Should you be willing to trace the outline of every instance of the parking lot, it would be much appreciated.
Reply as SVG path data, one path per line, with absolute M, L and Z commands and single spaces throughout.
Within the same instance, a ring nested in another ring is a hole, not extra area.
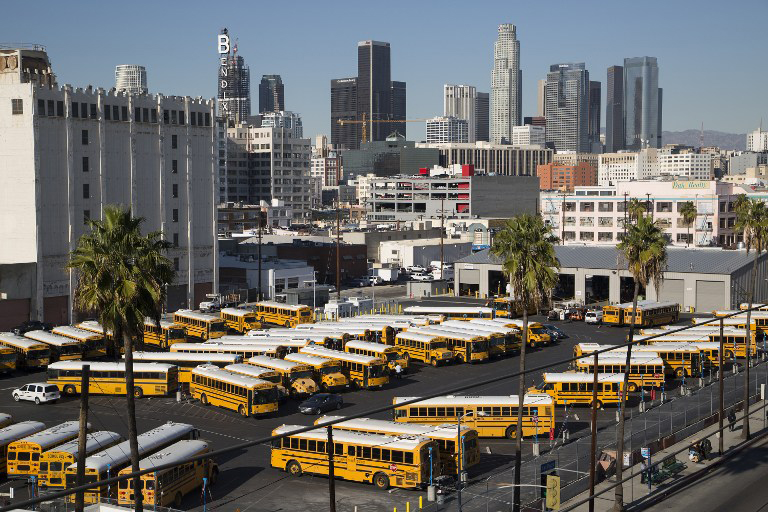
M 269 466 L 269 446 L 257 446 L 218 458 L 221 475 L 208 500 L 209 508 L 225 510 L 304 510 L 316 505 L 326 507 L 328 479 L 306 475 L 296 480 Z M 178 403 L 175 398 L 143 398 L 137 402 L 137 418 L 140 433 L 167 421 L 189 422 L 201 430 L 203 438 L 211 442 L 213 450 L 270 435 L 272 429 L 282 424 L 308 425 L 316 418 L 298 414 L 296 402 L 288 401 L 273 417 L 258 419 L 240 417 L 237 413 L 213 407 L 204 407 L 199 402 L 185 399 Z M 391 403 L 394 396 L 414 396 L 444 390 L 481 379 L 512 374 L 518 370 L 518 356 L 474 366 L 462 365 L 434 368 L 419 365 L 400 380 L 393 380 L 384 390 L 372 391 L 363 390 L 345 393 L 342 414 L 354 414 Z M 17 374 L 0 379 L 0 412 L 11 413 L 15 421 L 38 420 L 50 425 L 78 418 L 78 399 L 65 398 L 55 404 L 37 406 L 13 401 L 11 391 L 22 384 L 46 379 L 43 373 Z M 338 481 L 336 487 L 338 510 L 381 511 L 401 507 L 409 500 L 413 506 L 424 493 L 397 489 L 389 492 L 376 491 L 372 486 Z M 552 363 L 571 356 L 573 345 L 580 342 L 618 343 L 624 340 L 626 330 L 606 327 L 600 328 L 579 323 L 556 322 L 570 337 L 553 346 L 529 353 L 528 366 L 533 367 Z M 513 465 L 514 442 L 501 439 L 482 439 L 481 444 L 481 463 L 470 470 L 471 480 L 479 480 Z M 92 396 L 90 420 L 95 430 L 114 430 L 126 436 L 124 399 L 104 396 Z M 491 395 L 517 394 L 517 377 L 469 390 L 468 394 Z M 571 433 L 588 428 L 589 408 L 575 408 L 567 421 Z M 202 510 L 202 496 L 193 493 L 185 498 L 182 508 L 186 510 Z M 600 411 L 598 427 L 615 422 L 615 410 Z M 530 458 L 532 440 L 525 440 L 525 456 Z M 22 485 L 17 494 L 19 498 L 25 498 L 28 492 Z M 538 382 L 538 375 L 525 378 L 528 385 Z M 563 407 L 558 407 L 558 427 L 563 420 Z M 551 441 L 542 440 L 542 449 L 549 448 Z M 378 418 L 389 419 L 388 414 L 379 414 Z M 565 370 L 564 365 L 552 370 Z

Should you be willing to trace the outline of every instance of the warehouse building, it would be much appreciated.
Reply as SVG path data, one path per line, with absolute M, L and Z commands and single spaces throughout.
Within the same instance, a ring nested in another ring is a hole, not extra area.
M 693 309 L 700 312 L 735 308 L 747 299 L 747 292 L 755 253 L 742 250 L 667 248 L 668 262 L 662 285 L 658 291 L 651 287 L 647 290 L 646 299 L 677 302 L 686 310 Z M 553 295 L 557 299 L 582 301 L 586 304 L 627 302 L 632 300 L 634 281 L 618 251 L 613 247 L 555 246 L 560 263 L 559 284 Z M 475 295 L 486 296 L 506 293 L 507 289 L 500 259 L 491 254 L 490 250 L 482 250 L 455 262 L 455 294 L 460 295 Z M 768 299 L 768 255 L 764 254 L 759 257 L 755 301 L 763 302 Z

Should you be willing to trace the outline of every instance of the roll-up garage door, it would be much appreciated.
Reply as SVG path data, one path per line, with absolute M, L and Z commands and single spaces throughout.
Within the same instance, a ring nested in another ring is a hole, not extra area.
M 680 304 L 682 308 L 684 304 L 684 292 L 685 288 L 683 279 L 666 279 L 662 282 L 658 300 L 661 302 L 674 302 Z
M 721 281 L 710 281 L 696 280 L 696 303 L 695 307 L 697 312 L 710 312 L 719 309 L 728 309 L 729 305 L 724 304 L 725 290 L 725 283 Z
M 476 269 L 460 269 L 460 279 L 461 283 L 466 284 L 480 284 L 480 271 Z

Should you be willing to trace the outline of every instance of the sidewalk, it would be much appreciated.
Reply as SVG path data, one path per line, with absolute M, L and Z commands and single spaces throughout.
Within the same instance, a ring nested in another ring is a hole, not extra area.
M 681 478 L 707 470 L 721 459 L 717 453 L 719 440 L 716 436 L 717 423 L 704 429 L 695 435 L 657 452 L 651 454 L 651 462 L 655 464 L 668 456 L 685 448 L 685 451 L 675 454 L 677 461 L 685 463 L 686 468 L 674 477 L 667 479 L 658 485 L 653 485 L 651 492 L 647 483 L 641 483 L 641 463 L 624 469 L 625 477 L 630 471 L 639 473 L 624 483 L 624 497 L 625 505 L 629 508 L 641 506 L 651 498 L 669 487 Z M 616 480 L 610 478 L 596 485 L 595 512 L 607 512 L 612 510 L 613 506 L 615 488 L 610 488 Z M 688 459 L 688 453 L 687 449 L 690 444 L 706 437 L 711 441 L 713 449 L 709 459 L 701 463 L 695 464 Z M 724 447 L 725 455 L 729 454 L 733 449 L 744 441 L 741 437 L 741 430 L 742 419 L 736 422 L 736 430 L 732 432 L 727 428 L 728 422 L 724 422 Z M 767 429 L 768 423 L 766 417 L 767 409 L 760 409 L 750 414 L 750 430 L 753 438 Z M 589 492 L 584 492 L 561 504 L 561 510 L 588 498 Z M 571 510 L 579 512 L 585 512 L 589 510 L 588 503 L 584 503 Z M 766 401 L 757 401 L 750 406 L 751 410 L 764 406 Z M 743 414 L 737 413 L 740 419 Z M 605 493 L 600 495 L 601 490 Z

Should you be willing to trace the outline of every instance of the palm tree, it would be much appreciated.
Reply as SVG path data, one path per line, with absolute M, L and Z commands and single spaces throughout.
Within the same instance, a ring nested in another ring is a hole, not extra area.
M 640 216 L 635 224 L 628 226 L 626 236 L 617 246 L 627 264 L 627 268 L 634 278 L 634 287 L 632 313 L 629 330 L 625 369 L 623 381 L 623 394 L 627 393 L 629 382 L 629 369 L 632 351 L 632 344 L 634 335 L 635 315 L 640 285 L 646 288 L 652 283 L 655 289 L 659 291 L 667 259 L 666 240 L 663 231 L 650 216 Z M 617 433 L 617 451 L 616 472 L 617 482 L 622 482 L 625 422 L 624 403 L 622 395 Z M 624 510 L 623 495 L 623 484 L 619 483 L 615 489 L 614 511 L 618 512 Z
M 160 232 L 153 232 L 143 237 L 140 230 L 143 219 L 132 217 L 130 210 L 115 206 L 106 206 L 102 221 L 89 221 L 90 232 L 79 238 L 77 246 L 71 254 L 67 267 L 78 272 L 79 278 L 75 293 L 75 305 L 78 310 L 96 312 L 104 329 L 112 331 L 114 340 L 123 340 L 125 355 L 126 394 L 131 462 L 133 471 L 139 471 L 139 459 L 135 407 L 135 397 L 142 393 L 134 387 L 133 360 L 133 340 L 141 335 L 145 318 L 150 317 L 159 322 L 161 304 L 165 301 L 166 285 L 174 279 L 173 265 L 164 254 L 171 244 L 162 239 Z M 142 493 L 137 492 L 135 510 L 142 511 Z M 140 478 L 133 479 L 133 489 L 140 489 Z
M 751 278 L 749 283 L 748 296 L 749 308 L 747 312 L 745 357 L 746 355 L 744 394 L 744 408 L 745 416 L 743 422 L 742 436 L 746 439 L 750 438 L 749 419 L 747 414 L 749 402 L 749 374 L 751 334 L 751 310 L 754 298 L 754 291 L 756 287 L 758 258 L 762 251 L 766 249 L 765 245 L 768 240 L 768 211 L 764 202 L 753 199 L 748 199 L 742 194 L 736 201 L 735 210 L 738 215 L 734 229 L 742 232 L 747 254 L 753 247 L 755 251 Z
M 647 202 L 642 202 L 636 198 L 632 198 L 629 202 L 627 209 L 629 213 L 630 220 L 634 220 L 635 221 L 647 213 Z
M 495 237 L 491 252 L 503 260 L 503 267 L 512 289 L 512 294 L 522 311 L 523 317 L 522 340 L 520 351 L 520 372 L 518 385 L 520 398 L 516 429 L 514 433 L 516 439 L 513 507 L 516 512 L 520 510 L 520 486 L 522 435 L 522 417 L 525 392 L 525 368 L 526 348 L 528 341 L 528 310 L 532 307 L 538 308 L 551 294 L 558 281 L 556 270 L 560 267 L 554 248 L 554 240 L 549 229 L 540 217 L 524 214 L 508 219 L 504 227 Z
M 680 206 L 679 213 L 681 214 L 683 221 L 687 228 L 686 248 L 689 246 L 690 240 L 690 229 L 691 225 L 695 222 L 697 215 L 697 209 L 693 201 L 687 201 Z M 695 236 L 695 230 L 694 233 Z

